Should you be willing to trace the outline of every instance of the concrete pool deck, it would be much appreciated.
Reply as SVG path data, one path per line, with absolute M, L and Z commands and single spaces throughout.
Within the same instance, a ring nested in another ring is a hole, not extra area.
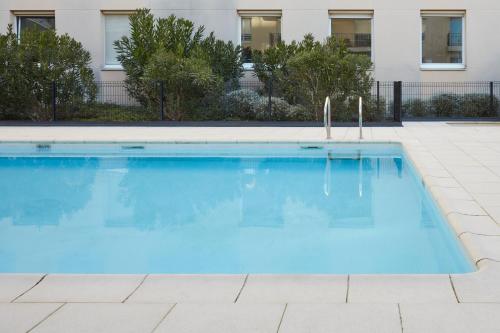
M 0 332 L 333 332 L 500 332 L 500 125 L 448 124 L 443 122 L 421 123 L 415 122 L 399 127 L 364 128 L 364 142 L 401 142 L 420 173 L 426 186 L 430 190 L 478 268 L 474 273 L 451 275 L 158 275 L 114 275 L 0 274 Z M 0 127 L 0 142 L 299 142 L 325 142 L 323 128 L 288 128 L 254 127 L 250 128 L 150 127 Z M 358 128 L 332 128 L 333 142 L 358 142 Z

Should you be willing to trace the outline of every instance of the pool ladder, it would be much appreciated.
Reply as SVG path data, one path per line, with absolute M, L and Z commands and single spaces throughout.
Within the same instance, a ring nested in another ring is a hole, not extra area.
M 331 139 L 331 107 L 330 98 L 328 97 L 327 96 L 325 101 L 324 108 L 324 126 L 326 130 L 326 139 L 329 140 Z
M 326 132 L 326 139 L 329 140 L 331 139 L 331 102 L 329 97 L 326 97 L 325 103 L 324 106 L 324 125 Z M 363 118 L 362 101 L 362 97 L 359 97 L 359 115 L 358 119 L 359 119 L 358 123 L 359 129 L 359 139 L 362 140 L 363 138 Z

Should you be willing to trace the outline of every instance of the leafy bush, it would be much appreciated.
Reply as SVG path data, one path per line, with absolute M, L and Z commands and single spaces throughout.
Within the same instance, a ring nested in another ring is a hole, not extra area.
M 255 72 L 261 81 L 268 85 L 272 78 L 274 86 L 285 98 L 290 104 L 302 104 L 312 109 L 316 120 L 322 119 L 324 98 L 328 96 L 338 105 L 344 105 L 350 97 L 368 97 L 373 80 L 370 74 L 372 64 L 368 56 L 351 53 L 342 41 L 330 37 L 323 43 L 314 40 L 313 35 L 306 35 L 302 41 L 289 44 L 282 42 L 262 53 L 258 52 L 254 53 Z M 341 106 L 338 110 L 343 110 Z
M 228 93 L 226 97 L 227 116 L 228 118 L 246 120 L 252 120 L 256 118 L 255 112 L 255 108 L 256 104 L 260 101 L 261 97 L 258 93 L 250 89 L 239 89 Z
M 423 117 L 427 115 L 428 115 L 428 103 L 422 100 L 417 98 L 418 99 L 413 99 L 405 101 L 402 106 L 403 110 L 403 115 L 411 117 Z
M 257 120 L 267 120 L 280 121 L 289 119 L 291 107 L 289 103 L 282 98 L 276 97 L 271 97 L 271 115 L 269 112 L 269 98 L 264 96 L 260 98 L 255 106 L 255 112 Z
M 171 52 L 164 50 L 159 50 L 152 57 L 147 65 L 142 79 L 144 82 L 144 89 L 147 93 L 150 101 L 155 101 L 154 105 L 159 105 L 159 89 L 150 82 L 164 82 L 164 86 L 167 103 L 167 114 L 171 120 L 182 120 L 188 113 L 196 108 L 204 97 L 217 89 L 221 84 L 218 77 L 214 74 L 206 61 L 202 58 L 190 57 L 181 57 Z
M 19 39 L 9 24 L 6 34 L 0 34 L 0 119 L 48 120 L 51 116 L 52 81 L 57 82 L 57 104 L 63 107 L 67 105 L 77 105 L 95 100 L 96 88 L 93 71 L 90 67 L 91 59 L 90 53 L 83 48 L 82 44 L 67 35 L 58 35 L 52 30 L 24 30 Z
M 207 98 L 212 99 L 214 93 L 218 93 L 222 97 L 221 83 L 229 82 L 236 85 L 243 72 L 241 60 L 241 48 L 231 42 L 226 42 L 216 39 L 213 33 L 204 38 L 204 26 L 195 27 L 194 22 L 172 15 L 166 18 L 155 19 L 148 9 L 140 9 L 130 17 L 131 37 L 123 37 L 114 44 L 118 54 L 118 59 L 121 63 L 127 75 L 125 82 L 129 93 L 144 106 L 158 105 L 159 99 L 156 91 L 151 91 L 151 80 L 163 80 L 168 82 L 167 117 L 175 120 L 198 117 L 197 112 L 202 112 L 200 105 L 195 104 Z M 170 70 L 169 66 L 175 67 Z
M 496 110 L 498 109 L 499 103 L 498 99 L 494 95 L 493 100 L 493 110 L 491 110 L 490 99 L 490 94 L 466 94 L 461 96 L 460 100 L 459 115 L 466 117 L 491 117 L 496 116 Z
M 437 117 L 447 117 L 457 113 L 459 111 L 460 103 L 460 96 L 452 94 L 441 94 L 431 98 L 430 104 L 432 110 Z

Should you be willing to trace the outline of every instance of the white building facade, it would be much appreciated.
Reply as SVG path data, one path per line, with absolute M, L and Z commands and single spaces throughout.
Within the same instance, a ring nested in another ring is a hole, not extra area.
M 321 40 L 332 34 L 345 40 L 352 51 L 370 55 L 374 64 L 374 78 L 381 81 L 500 81 L 500 20 L 500 0 L 417 0 L 410 1 L 392 0 L 152 0 L 1 0 L 0 5 L 0 31 L 4 32 L 10 23 L 16 31 L 35 25 L 44 28 L 55 27 L 58 33 L 67 33 L 79 41 L 91 52 L 97 80 L 121 80 L 125 76 L 116 60 L 112 42 L 128 32 L 128 15 L 138 8 L 150 8 L 155 16 L 164 17 L 172 14 L 189 19 L 200 25 L 204 25 L 207 32 L 214 31 L 219 38 L 243 45 L 244 51 L 245 67 L 251 70 L 251 52 L 255 49 L 263 49 L 283 40 L 288 42 L 301 39 L 308 32 Z

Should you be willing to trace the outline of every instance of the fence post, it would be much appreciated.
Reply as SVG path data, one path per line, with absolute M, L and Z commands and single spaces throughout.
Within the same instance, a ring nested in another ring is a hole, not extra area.
M 394 121 L 397 122 L 401 123 L 402 119 L 402 82 L 400 81 L 396 81 L 393 83 L 394 95 Z
M 494 109 L 494 84 L 491 80 L 489 84 L 490 92 L 490 112 L 492 116 L 496 113 Z
M 377 93 L 376 106 L 377 114 L 379 114 L 380 110 L 380 81 L 377 81 L 376 84 L 376 95 Z
M 51 88 L 51 95 L 52 113 L 52 121 L 56 121 L 56 112 L 57 104 L 56 99 L 57 89 L 56 82 L 54 81 L 52 81 Z
M 269 81 L 269 85 L 268 90 L 269 88 L 268 95 L 268 108 L 269 120 L 272 120 L 272 101 L 273 83 L 273 73 L 271 72 Z
M 164 119 L 164 81 L 160 81 L 160 120 L 163 121 Z

